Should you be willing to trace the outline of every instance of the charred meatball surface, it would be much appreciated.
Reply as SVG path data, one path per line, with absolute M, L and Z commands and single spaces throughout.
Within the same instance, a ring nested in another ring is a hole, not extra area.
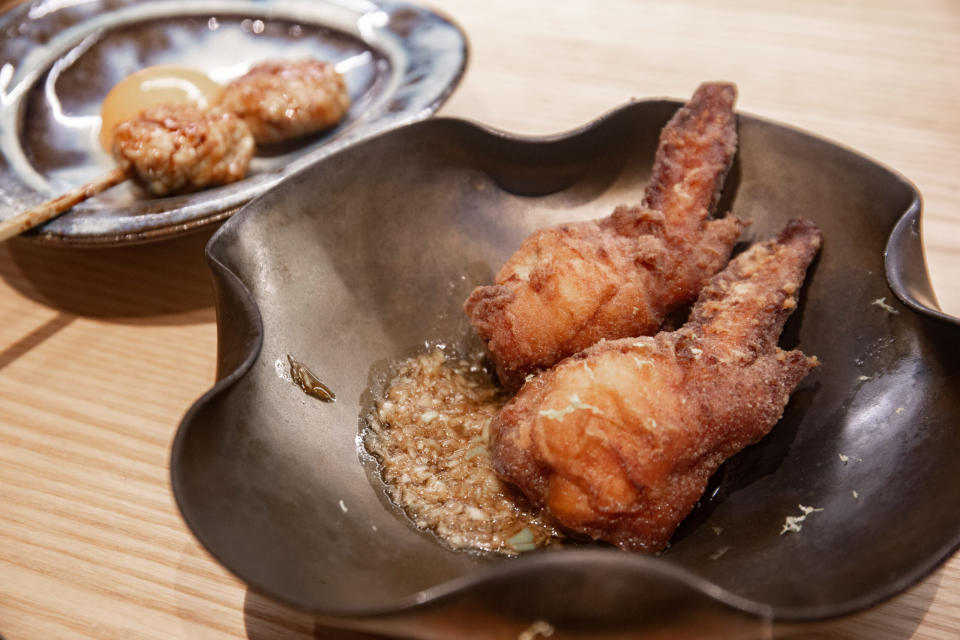
M 118 125 L 114 132 L 113 154 L 118 165 L 155 195 L 165 195 L 195 191 L 209 186 L 234 182 L 244 178 L 255 149 L 254 139 L 246 123 L 232 113 L 218 109 L 204 111 L 187 104 L 163 104 L 145 109 L 136 117 Z
M 246 74 L 228 85 L 221 96 L 220 107 L 236 114 L 247 123 L 257 143 L 274 143 L 295 138 L 329 128 L 339 123 L 349 109 L 351 102 L 343 77 L 331 63 L 314 60 L 272 61 L 256 65 Z

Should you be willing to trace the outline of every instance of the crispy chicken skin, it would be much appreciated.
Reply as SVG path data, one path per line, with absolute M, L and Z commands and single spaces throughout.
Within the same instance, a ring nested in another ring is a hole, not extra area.
M 531 379 L 491 423 L 493 466 L 499 475 L 520 489 L 568 529 L 628 549 L 654 552 L 664 549 L 674 531 L 700 498 L 710 477 L 724 460 L 766 435 L 781 416 L 793 390 L 818 361 L 798 351 L 782 351 L 776 344 L 795 302 L 807 268 L 820 246 L 820 231 L 813 223 L 799 219 L 791 221 L 776 240 L 755 245 L 733 260 L 704 287 L 687 323 L 679 330 L 646 337 L 601 342 Z
M 329 62 L 305 59 L 296 61 L 280 60 L 264 62 L 251 68 L 248 73 L 229 84 L 224 90 L 220 100 L 220 107 L 236 114 L 247 123 L 257 143 L 275 143 L 327 129 L 339 123 L 349 109 L 351 102 L 343 76 Z
M 155 195 L 164 195 L 194 191 L 213 185 L 234 182 L 244 178 L 254 152 L 254 140 L 246 124 L 231 113 L 216 109 L 204 111 L 190 104 L 161 104 L 146 108 L 135 117 L 119 124 L 114 133 L 113 154 L 118 166 L 135 178 Z
M 619 206 L 609 217 L 595 221 L 563 224 L 531 234 L 495 276 L 495 285 L 477 287 L 463 306 L 480 337 L 486 342 L 503 386 L 517 389 L 526 375 L 548 367 L 599 340 L 655 333 L 670 312 L 692 301 L 708 279 L 725 265 L 743 225 L 734 216 L 710 220 L 736 149 L 735 85 L 722 83 L 701 84 L 688 104 L 679 110 L 663 130 L 643 202 L 639 207 Z

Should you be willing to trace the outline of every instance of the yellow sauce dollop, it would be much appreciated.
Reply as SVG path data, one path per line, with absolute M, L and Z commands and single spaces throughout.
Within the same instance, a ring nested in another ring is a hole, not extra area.
M 102 123 L 100 133 L 100 143 L 107 151 L 111 151 L 114 128 L 121 122 L 132 118 L 147 107 L 163 103 L 192 103 L 203 110 L 216 103 L 222 90 L 221 86 L 212 80 L 203 72 L 189 67 L 177 65 L 157 65 L 142 69 L 125 78 L 112 88 L 102 103 L 101 112 Z

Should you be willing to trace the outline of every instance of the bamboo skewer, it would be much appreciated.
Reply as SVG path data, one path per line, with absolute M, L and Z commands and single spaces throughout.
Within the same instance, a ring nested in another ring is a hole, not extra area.
M 50 220 L 65 212 L 77 204 L 106 190 L 119 184 L 129 178 L 128 172 L 119 167 L 115 167 L 111 171 L 96 179 L 73 189 L 57 197 L 35 206 L 8 219 L 0 221 L 0 242 L 4 241 Z

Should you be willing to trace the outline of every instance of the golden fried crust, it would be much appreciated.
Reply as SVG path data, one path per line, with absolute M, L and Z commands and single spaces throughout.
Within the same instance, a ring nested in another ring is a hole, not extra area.
M 729 135 L 734 126 L 733 105 L 736 98 L 735 85 L 723 83 L 705 83 L 699 87 L 688 105 L 679 111 L 662 132 L 650 179 L 645 192 L 643 206 L 666 212 L 668 228 L 687 233 L 697 230 L 698 214 L 704 216 L 715 207 L 720 195 L 725 177 L 736 149 L 737 141 L 735 131 Z
M 792 310 L 807 267 L 819 247 L 820 233 L 811 222 L 792 221 L 777 240 L 753 246 L 712 279 L 696 304 L 690 321 L 676 332 L 601 342 L 531 379 L 501 411 L 491 425 L 493 465 L 499 476 L 515 485 L 568 529 L 632 550 L 660 551 L 703 493 L 709 478 L 725 459 L 764 436 L 779 419 L 794 388 L 818 362 L 797 351 L 784 352 L 775 346 L 786 318 Z
M 599 340 L 656 332 L 669 312 L 691 301 L 709 277 L 725 265 L 742 225 L 734 216 L 708 221 L 736 149 L 735 88 L 728 84 L 704 84 L 664 128 L 643 207 L 618 207 L 609 217 L 596 221 L 564 224 L 532 233 L 495 276 L 495 285 L 478 287 L 463 305 L 480 337 L 486 341 L 503 385 L 516 389 L 527 374 L 546 368 Z

